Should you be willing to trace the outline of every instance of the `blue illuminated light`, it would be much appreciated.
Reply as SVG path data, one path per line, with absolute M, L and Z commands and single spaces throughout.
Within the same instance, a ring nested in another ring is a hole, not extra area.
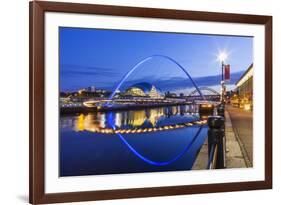
M 151 55 L 153 56 L 146 57 L 146 58 L 142 60 L 138 63 L 128 72 L 127 72 L 118 84 L 116 88 L 115 88 L 113 93 L 110 95 L 109 100 L 113 100 L 112 99 L 116 93 L 120 88 L 127 78 L 141 65 L 146 62 L 158 57 L 159 58 L 163 58 L 168 60 L 176 64 L 186 75 L 190 80 L 204 101 L 205 99 L 205 98 L 201 91 L 195 83 L 189 74 L 184 68 L 184 67 L 179 64 L 178 62 L 171 58 L 167 56 L 163 55 Z
M 161 162 L 154 161 L 147 158 L 137 151 L 134 147 L 129 144 L 122 134 L 118 133 L 116 133 L 124 144 L 129 148 L 131 152 L 132 152 L 139 158 L 145 162 L 152 165 L 159 166 L 165 166 L 170 164 L 176 161 L 182 157 L 190 148 L 192 146 L 199 135 L 202 129 L 202 124 L 198 129 L 191 142 L 177 155 L 173 158 L 167 161 Z M 109 125 L 112 126 L 113 130 L 117 129 L 116 128 L 114 124 L 113 119 L 112 112 L 110 112 L 108 118 Z

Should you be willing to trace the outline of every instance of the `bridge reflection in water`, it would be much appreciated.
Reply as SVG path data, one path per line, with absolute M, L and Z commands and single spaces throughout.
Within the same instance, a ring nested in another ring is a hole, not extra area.
M 198 106 L 185 105 L 183 106 L 173 106 L 139 110 L 88 113 L 87 115 L 82 114 L 62 116 L 60 122 L 60 176 L 90 175 L 101 174 L 134 173 L 139 172 L 169 171 L 190 170 L 203 143 L 207 136 L 206 120 L 201 118 L 198 114 Z

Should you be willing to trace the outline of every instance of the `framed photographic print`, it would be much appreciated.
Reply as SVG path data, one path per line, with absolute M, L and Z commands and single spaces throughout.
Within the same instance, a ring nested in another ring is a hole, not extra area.
M 160 9 L 33 1 L 30 5 L 30 204 L 142 197 L 263 189 L 270 189 L 272 185 L 272 16 L 248 15 Z

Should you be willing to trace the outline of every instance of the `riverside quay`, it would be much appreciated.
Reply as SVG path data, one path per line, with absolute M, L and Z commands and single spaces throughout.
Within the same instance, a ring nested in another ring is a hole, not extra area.
M 220 169 L 253 167 L 253 103 L 253 37 L 249 36 L 210 35 L 206 34 L 125 30 L 59 27 L 59 98 L 56 104 L 59 112 L 59 177 L 76 176 L 181 171 L 211 170 Z
M 223 102 L 221 94 L 211 88 L 205 87 L 199 87 L 186 95 L 169 92 L 162 93 L 156 86 L 145 82 L 131 85 L 123 92 L 117 92 L 101 89 L 97 89 L 93 86 L 82 89 L 75 92 L 60 92 L 60 110 L 61 116 L 60 123 L 61 129 L 66 130 L 68 134 L 73 135 L 83 132 L 94 133 L 101 137 L 110 136 L 105 139 L 110 141 L 113 136 L 118 136 L 126 145 L 130 142 L 125 138 L 140 138 L 141 134 L 149 134 L 156 137 L 159 134 L 177 139 L 179 135 L 185 132 L 189 133 L 193 136 L 181 150 L 173 150 L 177 155 L 173 158 L 163 161 L 152 160 L 146 157 L 139 151 L 128 144 L 129 149 L 139 160 L 155 166 L 152 171 L 167 170 L 166 165 L 172 164 L 179 159 L 188 151 L 191 155 L 186 160 L 187 163 L 177 165 L 179 169 L 214 169 L 231 168 L 252 167 L 252 108 L 250 91 L 252 87 L 250 84 L 252 76 L 249 74 L 252 68 L 252 64 L 236 83 L 237 87 L 229 92 L 225 92 L 223 96 Z M 74 168 L 68 171 L 62 170 L 61 175 L 76 175 L 93 173 L 98 174 L 104 173 L 107 170 L 101 169 L 89 172 L 82 172 Z M 126 164 L 126 170 L 133 172 L 133 168 Z M 113 173 L 118 170 L 112 167 L 107 173 Z M 142 171 L 151 171 L 151 167 L 147 168 L 141 167 Z

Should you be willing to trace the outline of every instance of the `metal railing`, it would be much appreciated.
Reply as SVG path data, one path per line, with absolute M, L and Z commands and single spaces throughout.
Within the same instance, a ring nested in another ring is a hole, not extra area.
M 208 124 L 209 128 L 208 133 L 208 160 L 207 169 L 222 169 L 226 167 L 226 162 L 225 158 L 226 148 L 225 129 L 224 108 L 224 104 L 219 104 L 216 110 L 217 111 L 217 115 L 211 116 L 208 118 Z

